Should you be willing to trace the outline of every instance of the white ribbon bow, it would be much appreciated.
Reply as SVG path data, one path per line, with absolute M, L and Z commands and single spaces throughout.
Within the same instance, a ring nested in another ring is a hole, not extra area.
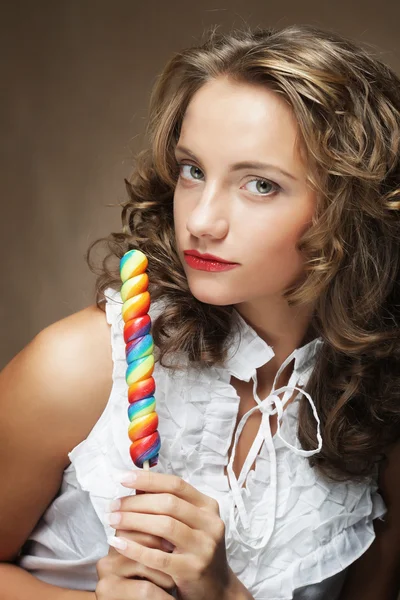
M 230 522 L 231 528 L 245 546 L 256 550 L 266 547 L 274 531 L 277 503 L 277 468 L 276 453 L 271 431 L 269 416 L 278 414 L 276 436 L 292 451 L 299 456 L 308 457 L 320 452 L 322 445 L 322 439 L 320 431 L 320 422 L 315 405 L 310 395 L 300 388 L 296 387 L 300 375 L 295 369 L 292 374 L 287 385 L 275 390 L 275 386 L 281 373 L 291 361 L 295 358 L 297 349 L 282 363 L 275 377 L 270 395 L 262 401 L 257 394 L 257 372 L 253 376 L 253 395 L 258 405 L 248 411 L 242 418 L 238 425 L 235 435 L 233 447 L 227 470 L 228 477 L 233 497 L 233 501 L 230 513 Z M 239 518 L 244 529 L 249 529 L 249 520 L 242 496 L 242 486 L 251 467 L 264 441 L 267 447 L 270 459 L 270 486 L 265 489 L 262 501 L 268 508 L 268 518 L 265 532 L 256 538 L 255 546 L 242 538 L 238 530 L 235 514 L 235 506 L 238 511 Z M 318 445 L 316 449 L 307 451 L 294 446 L 282 438 L 280 431 L 283 414 L 286 403 L 293 394 L 295 389 L 307 397 L 312 409 L 317 425 L 317 437 Z M 233 470 L 233 466 L 238 440 L 247 420 L 256 410 L 260 410 L 262 414 L 261 426 L 247 457 L 244 463 L 238 481 Z M 285 392 L 282 401 L 277 395 Z M 274 403 L 276 408 L 271 408 Z

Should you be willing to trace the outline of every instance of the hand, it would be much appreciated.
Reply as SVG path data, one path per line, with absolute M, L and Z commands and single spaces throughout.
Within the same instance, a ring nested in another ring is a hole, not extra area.
M 171 596 L 163 590 L 173 590 L 174 582 L 169 575 L 147 567 L 122 555 L 111 546 L 108 555 L 99 560 L 96 566 L 99 580 L 95 592 L 96 600 L 132 599 L 143 600 L 147 599 L 162 600 L 166 599 L 171 600 Z M 142 533 L 127 531 L 123 533 L 126 538 L 149 548 L 156 548 L 172 552 L 172 547 L 160 537 Z M 135 578 L 139 581 L 129 581 Z M 146 581 L 140 581 L 143 577 Z
M 151 471 L 135 471 L 128 474 L 131 478 L 136 475 L 136 481 L 124 479 L 121 483 L 127 487 L 151 493 L 122 497 L 118 511 L 114 513 L 113 526 L 119 531 L 119 536 L 108 540 L 122 555 L 146 567 L 170 576 L 176 584 L 180 600 L 223 600 L 246 597 L 243 592 L 244 588 L 228 566 L 225 545 L 225 526 L 220 516 L 218 502 L 203 494 L 177 476 L 156 473 Z M 127 536 L 128 531 L 136 531 L 161 537 L 170 542 L 175 548 L 172 554 L 159 549 L 149 548 Z

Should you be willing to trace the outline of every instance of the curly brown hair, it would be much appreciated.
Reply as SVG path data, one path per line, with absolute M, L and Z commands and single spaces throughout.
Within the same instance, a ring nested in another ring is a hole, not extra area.
M 173 199 L 178 170 L 174 152 L 186 108 L 195 92 L 208 81 L 224 75 L 233 81 L 264 85 L 279 94 L 290 104 L 298 123 L 310 167 L 309 182 L 319 194 L 313 222 L 297 245 L 305 260 L 305 278 L 284 292 L 285 299 L 293 306 L 316 301 L 312 328 L 324 340 L 306 389 L 314 399 L 320 417 L 324 443 L 321 453 L 309 459 L 322 473 L 335 479 L 370 477 L 389 446 L 400 436 L 400 284 L 399 280 L 400 252 L 400 80 L 391 70 L 362 47 L 338 35 L 309 26 L 292 26 L 281 29 L 234 30 L 224 35 L 213 29 L 200 44 L 172 55 L 151 92 L 147 133 L 150 144 L 136 155 L 133 173 L 126 185 L 130 200 L 122 204 L 122 231 L 92 243 L 87 256 L 90 268 L 97 274 L 96 303 L 101 308 L 106 287 L 120 289 L 119 260 L 128 249 L 139 248 L 148 256 L 152 300 L 164 299 L 165 308 L 153 324 L 153 334 L 162 365 L 167 357 L 182 351 L 192 364 L 207 366 L 224 362 L 234 321 L 232 306 L 215 306 L 202 303 L 192 296 L 174 244 Z M 314 418 L 307 402 L 300 402 L 299 439 L 304 449 L 316 447 Z M 98 270 L 90 261 L 91 248 L 104 241 L 109 251 Z

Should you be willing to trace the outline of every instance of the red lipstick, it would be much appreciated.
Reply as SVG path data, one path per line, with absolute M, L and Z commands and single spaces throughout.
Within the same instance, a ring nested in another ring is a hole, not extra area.
M 187 264 L 191 267 L 197 270 L 201 270 L 211 272 L 218 272 L 223 271 L 230 270 L 238 266 L 238 263 L 233 263 L 221 258 L 207 253 L 201 254 L 195 250 L 184 251 L 184 257 Z

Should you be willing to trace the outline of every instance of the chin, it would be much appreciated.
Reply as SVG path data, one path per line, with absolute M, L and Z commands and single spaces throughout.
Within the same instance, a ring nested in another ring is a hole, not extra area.
M 223 289 L 222 290 L 214 289 L 210 286 L 202 285 L 192 285 L 191 286 L 189 282 L 189 287 L 192 294 L 200 302 L 216 306 L 227 306 L 236 303 L 237 299 L 233 297 L 233 295 L 229 293 L 229 290 Z

